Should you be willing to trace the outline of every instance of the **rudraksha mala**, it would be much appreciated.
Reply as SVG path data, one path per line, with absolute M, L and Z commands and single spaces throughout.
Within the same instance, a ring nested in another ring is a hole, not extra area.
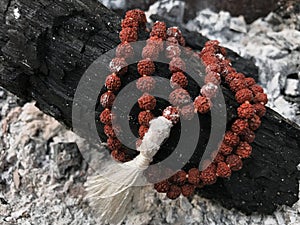
M 154 117 L 151 111 L 156 107 L 156 99 L 148 93 L 155 87 L 155 81 L 151 76 L 155 70 L 154 62 L 165 47 L 167 58 L 171 59 L 169 68 L 172 73 L 170 84 L 174 91 L 170 93 L 169 100 L 172 105 L 163 110 L 163 116 L 175 123 L 179 122 L 179 118 L 186 119 L 192 119 L 195 113 L 205 114 L 210 111 L 212 104 L 211 99 L 215 97 L 218 90 L 218 86 L 222 81 L 235 95 L 236 102 L 240 104 L 236 111 L 238 116 L 226 132 L 222 141 L 206 163 L 202 172 L 197 168 L 192 168 L 188 171 L 180 170 L 169 178 L 154 184 L 154 188 L 161 193 L 166 193 L 168 198 L 175 199 L 181 195 L 188 197 L 192 195 L 195 189 L 215 183 L 218 177 L 227 178 L 231 176 L 232 171 L 239 171 L 243 165 L 242 159 L 250 158 L 252 150 L 251 144 L 255 138 L 254 131 L 258 129 L 261 123 L 261 118 L 266 112 L 265 104 L 268 100 L 267 96 L 253 78 L 249 78 L 235 70 L 229 60 L 225 58 L 226 52 L 224 48 L 219 46 L 219 41 L 208 41 L 205 45 L 199 56 L 206 69 L 206 75 L 199 96 L 195 98 L 193 103 L 187 90 L 188 80 L 184 73 L 186 63 L 180 58 L 181 52 L 179 45 L 185 46 L 185 41 L 179 29 L 175 27 L 167 29 L 164 22 L 155 22 L 146 45 L 142 52 L 142 59 L 138 64 L 138 71 L 141 76 L 136 83 L 137 88 L 144 93 L 138 101 L 139 106 L 143 111 L 137 116 L 140 125 L 138 145 L 149 127 L 149 123 Z M 107 77 L 106 84 L 108 91 L 101 96 L 101 104 L 105 109 L 100 116 L 100 121 L 105 124 L 104 131 L 108 137 L 107 144 L 110 149 L 114 158 L 122 162 L 128 160 L 125 153 L 121 151 L 122 146 L 115 133 L 120 129 L 112 129 L 111 122 L 115 119 L 110 110 L 115 98 L 114 92 L 119 90 L 121 83 L 119 76 L 125 75 L 127 68 L 126 59 L 134 55 L 130 42 L 138 40 L 138 29 L 146 29 L 146 20 L 142 11 L 138 10 L 127 11 L 126 18 L 122 22 L 122 30 L 120 34 L 121 43 L 118 47 L 116 53 L 117 58 L 113 59 L 110 65 L 112 74 Z M 163 45 L 166 40 L 166 46 Z

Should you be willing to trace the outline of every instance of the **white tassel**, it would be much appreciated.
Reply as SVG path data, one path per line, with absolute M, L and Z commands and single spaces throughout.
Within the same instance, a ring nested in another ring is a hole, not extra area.
M 136 158 L 131 161 L 124 163 L 118 163 L 114 161 L 107 167 L 97 175 L 89 178 L 86 184 L 87 195 L 86 197 L 90 202 L 90 203 L 95 209 L 103 223 L 118 224 L 122 222 L 122 221 L 130 210 L 129 204 L 132 200 L 134 195 L 139 194 L 140 187 L 146 185 L 147 181 L 143 174 L 143 173 L 149 166 L 155 154 L 156 154 L 164 140 L 169 137 L 171 128 L 173 126 L 171 121 L 168 120 L 164 117 L 161 116 L 150 121 L 150 126 L 148 131 L 145 135 L 141 144 L 137 149 L 140 153 Z

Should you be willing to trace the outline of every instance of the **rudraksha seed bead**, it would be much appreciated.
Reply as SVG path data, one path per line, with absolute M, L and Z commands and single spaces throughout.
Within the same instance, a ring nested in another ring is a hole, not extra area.
M 182 88 L 186 88 L 188 84 L 188 80 L 186 76 L 185 77 L 184 73 L 180 72 L 175 72 L 177 73 L 173 73 L 170 80 L 170 84 L 173 89 L 180 88 L 180 87 Z
M 231 129 L 232 131 L 238 135 L 242 134 L 249 126 L 248 122 L 242 119 L 238 119 L 232 124 Z
M 222 68 L 221 75 L 222 77 L 226 77 L 227 75 L 232 73 L 236 73 L 236 71 L 233 67 L 226 65 L 225 64 L 221 62 L 220 64 Z
M 221 78 L 219 74 L 215 72 L 212 72 L 208 73 L 205 77 L 205 81 L 206 85 L 208 83 L 212 83 L 216 85 L 219 85 L 221 82 Z
M 233 147 L 237 146 L 240 140 L 239 136 L 234 133 L 231 131 L 226 131 L 224 136 L 224 140 L 223 140 L 225 144 L 230 146 Z
M 154 61 L 157 60 L 157 59 L 159 55 L 159 49 L 152 45 L 147 45 L 143 48 L 142 52 L 142 56 L 144 59 L 148 58 Z
M 250 118 L 248 122 L 249 124 L 249 128 L 254 131 L 258 129 L 259 128 L 261 124 L 261 120 L 259 116 L 255 114 L 251 119 Z
M 129 28 L 125 28 L 120 31 L 119 37 L 122 43 L 123 42 L 134 42 L 138 40 L 138 33 L 136 28 L 132 28 L 128 27 Z
M 122 145 L 122 143 L 116 138 L 108 138 L 107 141 L 107 146 L 109 149 L 113 151 L 113 150 L 117 150 L 121 149 Z
M 198 168 L 193 168 L 189 170 L 188 173 L 188 182 L 191 184 L 197 185 L 201 181 L 200 177 L 201 173 Z
M 167 36 L 166 29 L 166 24 L 163 22 L 156 22 L 153 26 L 151 31 L 150 36 L 155 36 L 160 38 L 164 40 L 166 40 Z
M 110 138 L 114 138 L 121 133 L 121 127 L 119 125 L 115 125 L 115 123 L 113 126 L 108 124 L 104 126 L 104 132 L 106 136 Z
M 221 73 L 222 69 L 220 65 L 221 64 L 215 63 L 207 65 L 206 70 L 206 72 L 207 74 L 211 72 L 220 73 Z
M 183 196 L 187 197 L 191 197 L 194 193 L 195 189 L 195 186 L 190 184 L 184 184 L 181 188 L 181 192 Z
M 154 119 L 154 115 L 151 112 L 147 111 L 144 111 L 140 112 L 138 116 L 138 120 L 140 125 L 149 126 L 150 121 L 153 119 Z
M 169 37 L 173 37 L 177 39 L 183 36 L 182 35 L 182 34 L 179 28 L 177 27 L 171 27 L 167 29 L 167 36 Z
M 210 40 L 205 43 L 205 47 L 210 47 L 211 46 L 215 47 L 219 47 L 220 42 L 217 40 Z
M 266 112 L 266 108 L 263 104 L 259 103 L 255 103 L 257 104 L 253 104 L 253 106 L 255 110 L 256 115 L 260 116 L 258 117 L 262 117 L 264 116 Z
M 191 98 L 189 94 L 186 90 L 182 88 L 178 88 L 171 92 L 169 96 L 169 102 L 174 106 L 180 106 L 191 102 Z
M 170 199 L 174 199 L 173 200 L 179 197 L 181 193 L 181 188 L 179 186 L 175 185 L 171 185 L 169 190 L 168 191 L 166 196 Z
M 147 45 L 151 46 L 153 48 L 157 49 L 158 53 L 159 52 L 164 50 L 164 43 L 163 39 L 160 38 L 156 36 L 152 36 L 146 41 L 147 43 Z
M 174 45 L 169 45 L 166 49 L 166 57 L 170 59 L 175 57 L 179 57 L 181 53 L 181 50 L 178 46 Z
M 249 87 L 256 84 L 256 83 L 255 79 L 250 77 L 246 77 L 245 80 L 245 84 L 246 82 L 247 87 Z
M 222 142 L 220 146 L 219 147 L 219 153 L 220 153 L 225 156 L 231 154 L 233 150 L 233 149 L 232 147 L 228 145 L 223 142 Z
M 221 162 L 217 164 L 216 174 L 218 177 L 227 178 L 231 176 L 231 170 L 225 162 Z
M 211 164 L 211 165 L 206 168 L 206 169 L 202 171 L 200 176 L 201 180 L 202 181 L 204 185 L 210 185 L 215 183 L 217 179 L 216 170 L 216 166 L 215 164 Z
M 197 96 L 194 102 L 194 104 L 195 110 L 201 114 L 204 114 L 209 112 L 211 108 L 212 104 L 209 98 L 201 96 Z
M 105 110 L 104 109 L 100 115 L 100 122 L 104 124 L 111 124 L 113 119 L 113 115 L 111 111 L 112 110 L 106 109 Z
M 146 93 L 138 99 L 138 103 L 140 108 L 144 110 L 153 110 L 156 106 L 156 101 L 155 97 Z
M 155 190 L 160 193 L 167 193 L 169 191 L 170 187 L 170 185 L 168 181 L 166 180 L 164 180 L 158 183 L 155 183 L 154 186 Z
M 242 89 L 236 92 L 235 97 L 236 101 L 240 104 L 245 103 L 243 102 L 250 101 L 248 102 L 252 101 L 253 97 L 252 91 L 247 88 L 243 89 Z
M 240 135 L 241 140 L 244 141 L 248 142 L 249 143 L 253 143 L 255 139 L 255 133 L 249 128 L 245 129 L 245 130 L 242 135 Z
M 169 68 L 172 73 L 181 72 L 186 70 L 186 65 L 184 61 L 179 57 L 175 57 L 170 61 L 169 66 Z
M 107 89 L 114 92 L 119 90 L 121 86 L 121 80 L 116 74 L 112 74 L 110 75 L 106 78 L 105 85 Z
M 113 92 L 109 91 L 104 93 L 101 96 L 100 101 L 101 105 L 105 108 L 110 108 L 112 107 L 116 97 Z
M 147 22 L 146 16 L 144 12 L 145 11 L 143 11 L 139 9 L 135 9 L 133 10 L 127 11 L 125 17 L 126 18 L 132 18 L 138 21 L 140 25 L 145 25 Z
M 145 76 L 141 77 L 137 80 L 136 85 L 137 89 L 138 89 L 143 92 L 150 92 L 154 89 L 156 82 L 154 78 L 150 76 Z
M 249 119 L 254 116 L 255 111 L 254 107 L 249 103 L 243 103 L 243 104 L 239 106 L 237 110 L 238 114 L 239 117 L 243 119 Z
M 139 137 L 142 138 L 143 138 L 146 133 L 147 133 L 149 128 L 146 126 L 142 126 L 144 125 L 140 126 L 139 131 Z
M 179 111 L 177 107 L 169 106 L 165 108 L 162 115 L 167 119 L 170 120 L 173 124 L 177 124 L 179 122 L 180 118 Z
M 110 70 L 112 73 L 116 73 L 120 75 L 124 75 L 127 71 L 128 67 L 127 67 L 128 65 L 125 59 L 123 58 L 116 58 L 112 59 L 109 65 Z
M 257 93 L 256 93 L 253 100 L 254 103 L 260 103 L 267 104 L 268 100 L 268 98 L 266 94 L 264 93 L 259 93 L 261 92 Z
M 248 88 L 247 87 L 247 86 L 244 79 L 235 79 L 231 81 L 229 85 L 231 90 L 231 91 L 236 92 L 242 89 Z
M 122 29 L 129 28 L 138 28 L 139 26 L 139 25 L 138 21 L 132 18 L 128 17 L 128 18 L 123 19 L 121 23 L 121 25 Z
M 123 152 L 119 150 L 114 150 L 111 152 L 111 157 L 112 155 L 113 159 L 119 162 L 126 162 L 126 154 Z
M 247 142 L 239 142 L 241 143 L 237 146 L 236 153 L 239 157 L 244 158 L 249 158 L 252 152 L 252 148 L 250 144 Z
M 119 44 L 116 50 L 116 57 L 121 58 L 130 58 L 134 56 L 134 52 L 133 47 L 130 45 L 131 44 L 126 42 L 124 43 Z
M 256 93 L 263 93 L 264 90 L 263 89 L 260 85 L 255 84 L 249 87 L 249 89 L 254 93 L 252 94 L 256 95 Z
M 245 78 L 244 74 L 240 73 L 237 73 L 236 72 L 228 74 L 225 78 L 226 83 L 229 84 L 235 79 L 243 79 Z
M 201 91 L 200 91 L 202 95 L 210 99 L 216 96 L 216 94 L 218 90 L 218 86 L 214 84 L 209 82 L 210 83 L 208 83 L 203 86 L 202 85 Z
M 194 118 L 195 114 L 194 109 L 195 111 L 193 103 L 190 104 L 186 105 L 182 107 L 180 111 L 180 115 L 182 116 L 182 119 L 187 120 L 192 120 Z
M 222 162 L 226 161 L 225 160 L 225 159 L 224 155 L 217 151 L 215 151 L 212 155 L 213 162 L 217 164 L 217 163 Z
M 226 164 L 229 165 L 230 169 L 233 171 L 237 171 L 241 169 L 243 165 L 243 163 L 240 157 L 234 154 L 230 155 L 226 158 Z
M 142 76 L 148 76 L 152 75 L 155 71 L 155 65 L 151 59 L 149 58 L 145 58 L 147 59 L 144 59 L 140 61 L 139 62 L 137 66 L 139 74 Z
M 169 181 L 173 183 L 181 186 L 182 185 L 187 181 L 187 173 L 185 171 L 181 170 L 177 172 L 173 175 L 173 176 L 169 178 Z
M 174 37 L 168 37 L 167 40 L 166 46 L 167 44 L 167 46 L 172 45 L 178 45 L 179 44 L 178 40 Z

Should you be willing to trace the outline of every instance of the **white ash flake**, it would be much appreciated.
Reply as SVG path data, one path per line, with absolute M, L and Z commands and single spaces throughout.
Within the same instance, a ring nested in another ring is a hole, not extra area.
M 20 12 L 18 8 L 14 8 L 13 12 L 14 16 L 15 19 L 19 19 L 21 16 Z

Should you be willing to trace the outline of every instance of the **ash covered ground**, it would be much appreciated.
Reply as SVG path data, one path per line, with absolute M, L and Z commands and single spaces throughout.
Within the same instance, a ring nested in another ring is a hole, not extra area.
M 72 132 L 67 130 L 55 120 L 39 111 L 32 103 L 23 104 L 21 100 L 4 90 L 0 89 L 1 126 L 0 175 L 0 224 L 56 224 L 60 225 L 69 224 L 102 224 L 92 212 L 84 198 L 85 194 L 84 185 L 90 171 L 78 149 L 77 145 L 89 147 L 79 137 Z M 243 17 L 231 17 L 229 13 L 224 12 L 216 13 L 209 10 L 201 10 L 196 17 L 185 24 L 188 29 L 197 30 L 209 38 L 218 40 L 225 46 L 254 61 L 259 68 L 260 81 L 271 98 L 269 106 L 288 118 L 300 124 L 299 108 L 300 88 L 299 80 L 300 42 L 300 14 L 292 14 L 286 19 L 283 14 L 270 13 L 267 17 L 259 19 L 248 25 L 244 22 Z M 282 206 L 270 216 L 256 214 L 247 216 L 235 210 L 228 210 L 216 203 L 198 196 L 193 197 L 191 201 L 182 197 L 174 201 L 168 200 L 162 195 L 149 188 L 144 193 L 145 204 L 133 210 L 124 223 L 128 225 L 155 224 L 224 224 L 229 225 L 233 224 L 296 225 L 300 224 L 300 200 L 292 207 Z M 149 10 L 148 15 L 164 12 L 171 12 L 170 19 L 172 16 L 172 10 L 174 6 L 182 12 L 182 4 L 178 7 L 178 1 L 164 1 L 154 4 Z M 106 1 L 107 5 L 117 8 L 121 6 L 117 1 Z

